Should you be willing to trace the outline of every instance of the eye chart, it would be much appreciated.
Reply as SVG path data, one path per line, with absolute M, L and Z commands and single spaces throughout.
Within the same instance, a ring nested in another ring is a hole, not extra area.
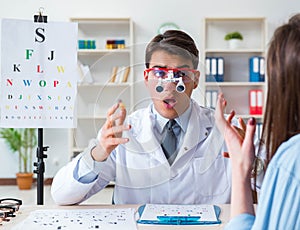
M 14 228 L 14 230 L 21 230 L 25 229 L 36 230 L 76 230 L 89 229 L 114 230 L 112 229 L 132 230 L 137 229 L 135 218 L 135 210 L 130 208 L 124 209 L 92 209 L 62 210 L 58 209 L 54 210 L 39 210 L 31 212 L 30 214 L 24 221 Z
M 59 22 L 37 23 L 29 20 L 11 19 L 2 19 L 1 22 L 1 95 L 1 127 L 30 128 L 71 128 L 76 127 L 75 106 L 78 76 L 77 67 L 77 24 L 69 22 Z

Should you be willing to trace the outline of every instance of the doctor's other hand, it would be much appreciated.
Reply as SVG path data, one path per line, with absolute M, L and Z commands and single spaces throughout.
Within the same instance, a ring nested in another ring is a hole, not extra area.
M 120 101 L 114 105 L 108 110 L 107 115 L 106 121 L 102 127 L 97 138 L 98 138 L 99 143 L 91 152 L 93 159 L 100 162 L 106 160 L 110 154 L 119 144 L 123 144 L 128 142 L 130 140 L 127 138 L 122 138 L 123 131 L 127 131 L 132 127 L 129 125 L 124 123 L 126 116 L 127 111 L 123 103 Z
M 232 166 L 235 170 L 239 171 L 235 173 L 241 173 L 241 176 L 250 176 L 253 162 L 255 157 L 254 144 L 255 125 L 256 123 L 254 118 L 249 119 L 246 126 L 245 137 L 242 136 L 237 130 L 234 125 L 231 124 L 230 119 L 226 120 L 223 114 L 227 103 L 222 93 L 220 93 L 218 97 L 215 115 L 216 124 L 218 128 L 224 137 L 228 150 L 229 157 L 230 157 L 232 162 Z M 229 116 L 234 116 L 234 111 L 232 111 Z

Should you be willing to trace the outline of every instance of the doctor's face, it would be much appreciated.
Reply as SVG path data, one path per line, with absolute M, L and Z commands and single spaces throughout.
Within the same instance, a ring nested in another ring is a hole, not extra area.
M 177 117 L 186 111 L 190 103 L 190 99 L 192 92 L 198 85 L 200 73 L 199 71 L 193 70 L 193 65 L 191 60 L 185 59 L 178 55 L 174 55 L 162 50 L 158 50 L 153 53 L 151 59 L 149 63 L 149 69 L 154 68 L 162 68 L 162 70 L 146 71 L 144 73 L 144 80 L 146 85 L 148 89 L 156 110 L 165 118 L 172 119 Z M 168 69 L 176 69 L 172 72 L 176 74 L 179 73 L 178 76 L 183 76 L 182 79 L 185 86 L 185 91 L 181 93 L 176 90 L 176 87 L 179 81 L 173 82 L 162 82 L 163 89 L 161 92 L 157 92 L 156 88 L 159 84 L 160 79 L 167 78 L 164 74 L 168 72 Z M 180 74 L 185 72 L 185 75 Z M 180 69 L 184 69 L 181 72 Z

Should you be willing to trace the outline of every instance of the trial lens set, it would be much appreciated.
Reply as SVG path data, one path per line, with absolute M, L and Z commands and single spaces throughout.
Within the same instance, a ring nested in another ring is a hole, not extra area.
M 0 199 L 0 226 L 3 225 L 3 222 L 7 222 L 11 220 L 12 218 L 16 217 L 17 212 L 18 213 L 20 205 L 22 205 L 22 201 L 18 199 L 12 198 L 3 198 L 5 199 Z

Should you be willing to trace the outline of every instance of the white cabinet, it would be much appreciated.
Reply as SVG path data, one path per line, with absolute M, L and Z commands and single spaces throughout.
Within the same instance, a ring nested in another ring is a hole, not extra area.
M 202 74 L 202 82 L 204 90 L 204 104 L 208 106 L 215 103 L 215 97 L 213 97 L 211 102 L 210 92 L 223 92 L 228 102 L 226 113 L 228 113 L 233 109 L 235 110 L 238 117 L 248 118 L 251 116 L 261 119 L 263 115 L 250 115 L 249 109 L 249 90 L 262 90 L 263 94 L 263 104 L 265 100 L 267 76 L 263 82 L 250 82 L 249 69 L 249 59 L 255 56 L 264 57 L 266 48 L 266 23 L 265 18 L 204 18 L 204 36 L 203 49 L 204 53 L 202 61 L 207 74 L 206 62 L 206 58 L 223 58 L 224 62 L 224 69 L 223 82 L 210 81 L 210 82 L 205 79 L 205 74 Z M 227 33 L 237 31 L 243 35 L 243 40 L 240 47 L 236 48 L 230 48 L 224 38 Z
M 99 129 L 103 124 L 106 118 L 107 110 L 121 98 L 127 108 L 132 108 L 133 102 L 133 71 L 130 69 L 133 65 L 133 21 L 129 18 L 71 18 L 71 22 L 78 22 L 78 68 L 81 78 L 78 84 L 77 107 L 77 128 L 71 130 L 70 135 L 70 154 L 73 156 L 80 152 L 87 146 L 90 139 L 96 137 Z M 125 42 L 125 46 L 117 46 L 113 49 L 107 45 L 107 41 L 120 41 Z M 89 48 L 81 48 L 83 43 L 86 44 L 92 43 L 93 45 Z M 116 69 L 116 79 L 112 83 L 112 73 Z M 126 70 L 130 71 L 127 79 L 123 79 L 125 75 Z

